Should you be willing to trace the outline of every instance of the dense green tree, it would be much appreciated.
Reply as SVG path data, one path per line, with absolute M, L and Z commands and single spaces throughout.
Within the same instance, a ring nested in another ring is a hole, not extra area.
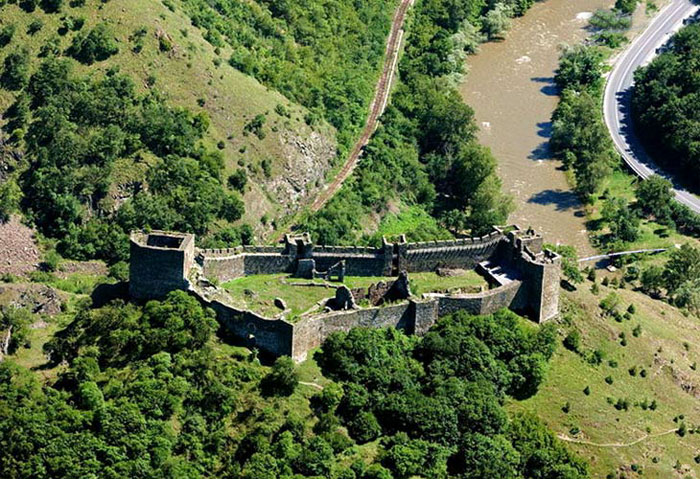
M 611 235 L 613 240 L 618 240 L 626 242 L 631 242 L 636 240 L 639 234 L 639 219 L 631 210 L 626 202 L 622 199 L 610 199 L 605 202 L 602 214 L 602 218 L 609 226 Z
M 643 212 L 647 216 L 652 216 L 661 220 L 665 220 L 671 217 L 671 203 L 673 199 L 672 185 L 669 181 L 657 175 L 653 175 L 639 184 L 636 189 L 637 202 Z
M 298 385 L 298 375 L 293 360 L 288 357 L 280 357 L 275 362 L 269 374 L 262 381 L 261 386 L 266 395 L 275 395 L 288 396 L 292 394 Z
M 10 215 L 16 211 L 19 205 L 21 194 L 20 190 L 15 181 L 11 180 L 8 180 L 1 184 L 0 185 L 0 223 L 4 223 L 10 220 Z
M 638 0 L 616 0 L 615 5 L 615 9 L 624 14 L 631 14 L 635 11 Z
M 650 64 L 638 70 L 635 74 L 635 84 L 632 102 L 635 125 L 640 131 L 640 136 L 659 162 L 679 171 L 688 182 L 698 184 L 700 179 L 700 120 L 697 115 L 700 95 L 700 88 L 694 76 L 700 56 L 700 25 L 694 24 L 681 29 L 672 39 L 670 49 L 656 57 Z
M 499 435 L 491 437 L 478 434 L 471 434 L 464 437 L 460 448 L 460 452 L 451 467 L 454 471 L 456 477 L 467 479 L 478 479 L 488 477 L 501 477 L 505 479 L 518 479 L 522 477 L 519 467 L 520 456 L 507 438 Z
M 584 278 L 582 273 L 578 265 L 578 259 L 579 257 L 575 247 L 567 245 L 551 245 L 551 244 L 546 247 L 562 256 L 562 272 L 566 279 L 568 281 L 573 284 L 578 284 L 582 282 Z
M 2 334 L 0 341 L 0 357 L 6 353 L 12 354 L 21 346 L 29 345 L 29 329 L 32 322 L 31 314 L 28 310 L 11 306 L 0 308 L 0 330 Z M 9 333 L 9 340 L 7 344 L 4 344 L 5 338 Z M 7 346 L 7 351 L 2 350 Z
M 26 49 L 20 49 L 7 55 L 4 60 L 2 72 L 0 75 L 0 85 L 9 90 L 19 90 L 25 87 L 29 80 L 29 51 Z
M 98 61 L 102 61 L 117 53 L 119 50 L 113 35 L 109 27 L 104 23 L 99 23 L 87 33 L 80 32 L 74 38 L 68 53 L 81 62 L 89 65 Z
M 602 81 L 602 55 L 596 47 L 575 47 L 564 52 L 561 57 L 555 80 L 562 91 L 560 101 L 552 116 L 552 133 L 550 144 L 553 154 L 563 162 L 565 167 L 573 169 L 576 182 L 575 189 L 587 201 L 598 189 L 602 181 L 609 173 L 617 158 L 606 128 L 599 113 L 599 98 Z
M 642 271 L 640 282 L 642 290 L 648 294 L 656 296 L 660 295 L 661 291 L 665 284 L 664 277 L 664 270 L 661 266 L 655 265 L 651 265 Z
M 584 479 L 589 477 L 587 464 L 582 460 L 572 455 L 540 421 L 533 416 L 520 414 L 515 416 L 511 424 L 508 435 L 513 445 L 520 457 L 520 471 L 524 478 L 551 478 Z
M 588 88 L 600 88 L 602 81 L 602 65 L 603 55 L 597 48 L 579 45 L 565 49 L 559 59 L 559 66 L 555 75 L 555 82 L 560 89 L 571 88 L 577 91 L 581 91 Z
M 482 25 L 484 31 L 488 36 L 489 39 L 500 38 L 510 28 L 511 24 L 512 10 L 504 3 L 497 3 L 494 8 L 488 11 L 483 20 Z
M 700 249 L 689 244 L 685 243 L 678 249 L 671 252 L 669 261 L 666 263 L 663 274 L 666 288 L 672 293 L 684 283 L 688 281 L 696 279 L 700 277 Z
M 700 278 L 693 278 L 681 283 L 675 290 L 674 303 L 678 306 L 687 309 L 697 315 L 700 315 Z

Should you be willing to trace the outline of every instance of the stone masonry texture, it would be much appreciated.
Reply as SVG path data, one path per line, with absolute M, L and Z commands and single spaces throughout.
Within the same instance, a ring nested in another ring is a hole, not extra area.
M 543 238 L 531 230 L 523 231 L 516 226 L 497 230 L 483 237 L 416 243 L 384 241 L 381 247 L 334 247 L 313 245 L 308 234 L 286 237 L 283 246 L 249 246 L 227 249 L 195 250 L 194 235 L 168 232 L 134 232 L 131 236 L 130 294 L 137 299 L 161 298 L 174 289 L 187 290 L 215 311 L 220 322 L 245 344 L 275 356 L 288 355 L 299 361 L 305 359 L 311 350 L 320 346 L 331 333 L 358 327 L 395 327 L 412 334 L 423 334 L 441 317 L 464 309 L 471 314 L 489 314 L 506 307 L 527 315 L 538 323 L 546 321 L 558 315 L 561 260 L 557 254 L 543 249 Z M 205 283 L 212 287 L 212 281 L 198 281 L 197 277 L 220 282 L 255 274 L 308 273 L 309 260 L 313 260 L 315 270 L 322 273 L 342 261 L 349 276 L 396 276 L 401 272 L 435 271 L 439 268 L 479 269 L 495 287 L 479 293 L 454 295 L 426 294 L 419 301 L 413 298 L 385 305 L 344 311 L 332 311 L 306 316 L 293 323 L 281 318 L 267 318 L 251 311 L 237 309 L 220 299 L 210 299 L 212 293 L 199 286 Z

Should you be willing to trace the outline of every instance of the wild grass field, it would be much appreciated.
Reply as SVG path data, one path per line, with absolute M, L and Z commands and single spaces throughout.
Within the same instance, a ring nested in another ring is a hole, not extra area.
M 597 296 L 590 292 L 592 282 L 586 281 L 573 292 L 562 291 L 562 316 L 557 325 L 562 339 L 572 331 L 577 331 L 582 339 L 579 353 L 560 346 L 551 362 L 547 378 L 536 395 L 526 401 L 510 403 L 511 411 L 528 410 L 540 416 L 556 434 L 591 464 L 592 478 L 647 477 L 664 479 L 678 477 L 695 478 L 700 470 L 700 434 L 691 432 L 700 424 L 700 375 L 697 371 L 697 362 L 700 358 L 700 323 L 696 317 L 683 315 L 678 309 L 633 290 L 602 286 L 600 273 L 598 279 L 600 291 Z M 624 313 L 632 304 L 634 312 L 620 322 L 603 312 L 598 303 L 611 293 L 617 294 L 620 300 L 618 309 Z M 686 427 L 685 433 L 677 430 Z

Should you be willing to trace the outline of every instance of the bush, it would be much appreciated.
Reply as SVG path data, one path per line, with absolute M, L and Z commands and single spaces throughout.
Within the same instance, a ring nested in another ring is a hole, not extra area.
M 119 51 L 113 35 L 106 23 L 100 23 L 93 28 L 89 33 L 85 34 L 81 33 L 75 36 L 68 53 L 80 62 L 90 65 L 96 62 L 105 60 Z
M 43 23 L 40 19 L 36 19 L 31 22 L 30 23 L 27 28 L 27 32 L 29 35 L 33 35 L 40 31 L 43 27 Z
M 0 47 L 4 47 L 10 43 L 15 33 L 16 28 L 14 24 L 9 24 L 0 28 Z
M 261 388 L 264 394 L 270 396 L 288 396 L 292 394 L 298 385 L 298 375 L 293 361 L 290 357 L 284 356 L 277 359 L 273 365 L 270 372 L 265 376 L 261 382 Z
M 229 176 L 227 183 L 230 188 L 244 194 L 248 179 L 247 174 L 245 169 L 240 168 Z
M 11 53 L 5 57 L 2 73 L 0 76 L 0 85 L 9 90 L 19 90 L 23 88 L 28 84 L 29 78 L 29 51 L 26 49 L 21 49 Z
M 606 315 L 611 315 L 616 312 L 621 302 L 621 298 L 616 293 L 612 292 L 606 296 L 599 304 L 601 308 Z
M 347 427 L 351 437 L 361 444 L 372 441 L 378 437 L 382 431 L 380 426 L 374 414 L 366 411 L 360 413 L 349 421 Z
M 124 261 L 120 261 L 115 263 L 109 267 L 109 276 L 121 282 L 128 281 L 129 277 L 129 264 Z
M 581 337 L 578 331 L 574 330 L 567 334 L 563 341 L 563 345 L 569 350 L 575 352 L 580 352 Z
M 41 266 L 44 271 L 53 272 L 57 271 L 60 263 L 62 259 L 60 255 L 54 250 L 49 250 L 44 256 L 43 263 L 42 261 Z

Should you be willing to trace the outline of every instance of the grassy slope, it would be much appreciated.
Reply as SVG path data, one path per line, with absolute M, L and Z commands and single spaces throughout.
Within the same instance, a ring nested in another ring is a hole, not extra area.
M 688 242 L 699 246 L 700 241 L 680 234 L 673 230 L 652 221 L 644 219 L 640 224 L 640 233 L 637 240 L 626 245 L 628 250 L 659 248 L 668 248 Z M 608 192 L 609 197 L 616 198 L 622 198 L 631 203 L 635 202 L 635 186 L 639 180 L 635 177 L 623 171 L 617 170 L 604 180 L 601 191 Z M 601 214 L 605 200 L 604 195 L 600 195 L 591 205 L 586 206 L 587 216 L 589 220 L 588 227 L 591 232 L 591 238 L 595 241 L 597 236 L 605 235 L 608 231 L 602 227 Z
M 252 184 L 245 196 L 247 211 L 245 219 L 255 226 L 260 226 L 259 219 L 266 213 L 273 217 L 285 214 L 287 197 L 273 193 L 288 174 L 290 166 L 301 160 L 305 149 L 313 157 L 319 170 L 311 172 L 313 177 L 310 186 L 327 171 L 335 151 L 334 130 L 326 124 L 313 131 L 303 120 L 306 110 L 229 66 L 230 49 L 222 48 L 218 58 L 222 61 L 218 67 L 213 63 L 217 57 L 213 48 L 181 11 L 172 12 L 157 0 L 126 0 L 103 3 L 98 0 L 88 0 L 85 7 L 71 8 L 67 3 L 60 14 L 46 14 L 40 8 L 29 14 L 15 5 L 0 6 L 0 26 L 15 24 L 17 28 L 13 41 L 0 51 L 0 61 L 11 51 L 21 46 L 29 47 L 35 62 L 40 47 L 47 39 L 56 34 L 64 16 L 85 17 L 84 31 L 103 21 L 109 24 L 119 43 L 120 52 L 107 60 L 88 67 L 79 65 L 77 71 L 98 72 L 114 66 L 131 75 L 142 90 L 146 90 L 146 80 L 151 74 L 158 78 L 154 88 L 165 93 L 173 103 L 197 111 L 204 109 L 211 119 L 211 127 L 206 141 L 213 149 L 220 140 L 225 143 L 226 175 L 238 168 L 240 162 L 252 166 Z M 255 135 L 244 135 L 244 125 L 258 114 L 266 114 L 267 118 L 264 128 L 266 136 L 262 141 Z M 133 43 L 128 40 L 133 32 L 142 27 L 147 28 L 144 49 L 138 54 L 132 52 Z M 171 52 L 160 52 L 157 34 L 167 34 L 175 44 Z M 0 111 L 4 111 L 12 102 L 12 94 L 0 88 Z M 40 31 L 32 36 L 27 34 L 27 25 L 37 18 L 45 24 Z M 272 177 L 267 179 L 259 165 L 264 158 L 271 161 Z M 279 103 L 291 112 L 290 118 L 278 115 L 274 110 Z M 67 49 L 75 33 L 71 32 L 61 38 L 61 47 Z M 199 99 L 204 99 L 204 107 L 199 106 Z
M 549 375 L 538 393 L 527 401 L 510 404 L 512 410 L 529 410 L 538 414 L 556 434 L 600 444 L 622 443 L 627 444 L 648 435 L 663 433 L 678 427 L 673 418 L 683 413 L 687 427 L 700 423 L 700 373 L 691 369 L 691 365 L 700 359 L 700 323 L 697 318 L 683 316 L 677 309 L 629 289 L 615 290 L 622 298 L 622 308 L 635 303 L 636 311 L 632 319 L 620 323 L 602 315 L 597 303 L 613 289 L 601 286 L 600 295 L 594 296 L 590 291 L 591 283 L 587 281 L 571 293 L 563 293 L 563 319 L 559 321 L 563 337 L 569 330 L 576 329 L 581 333 L 584 352 L 599 349 L 606 355 L 602 365 L 590 365 L 580 356 L 560 346 L 552 362 Z M 699 467 L 693 460 L 700 451 L 700 434 L 689 434 L 682 438 L 673 432 L 663 436 L 647 438 L 634 445 L 621 447 L 568 444 L 591 464 L 593 477 L 605 477 L 610 473 L 626 471 L 627 477 L 638 477 L 630 470 L 632 463 L 643 467 L 645 477 L 663 478 L 680 477 L 673 468 L 678 460 L 685 470 L 695 472 L 682 477 L 697 477 Z M 607 402 L 607 398 L 628 398 L 631 404 L 629 411 L 619 411 Z M 645 400 L 657 400 L 658 409 L 652 412 L 632 404 Z M 640 337 L 634 337 L 632 331 L 639 324 L 642 330 Z M 619 336 L 622 331 L 627 337 L 627 346 L 622 346 Z M 562 408 L 568 401 L 571 406 L 569 413 L 564 413 Z M 636 365 L 638 375 L 632 376 L 628 370 Z M 608 364 L 611 358 L 619 363 L 615 369 Z M 646 369 L 648 377 L 640 377 L 640 369 Z M 585 396 L 583 389 L 590 386 L 591 394 Z M 610 386 L 605 380 L 608 375 L 614 379 Z M 581 429 L 577 434 L 572 434 L 573 427 Z

